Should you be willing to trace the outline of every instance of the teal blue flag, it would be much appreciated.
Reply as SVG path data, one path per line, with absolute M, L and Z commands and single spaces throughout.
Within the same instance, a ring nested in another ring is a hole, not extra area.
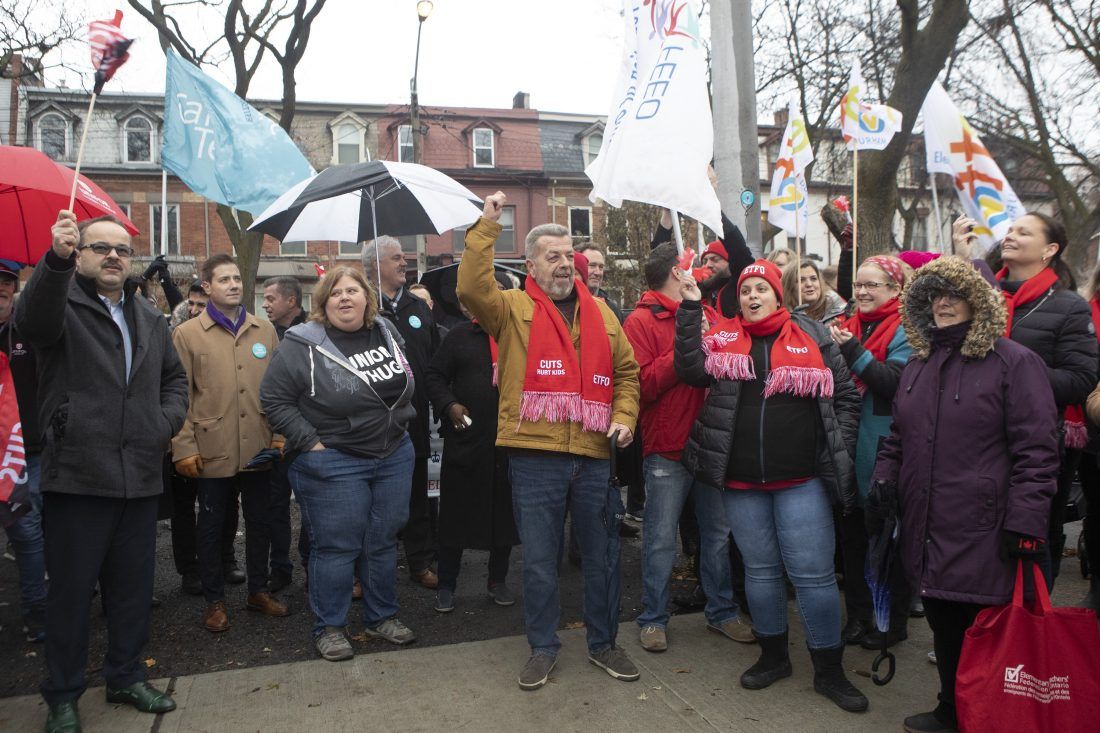
M 169 49 L 167 55 L 165 118 L 162 153 L 162 166 L 175 174 L 193 191 L 209 199 L 258 215 L 287 190 L 314 173 L 308 161 L 281 127 Z

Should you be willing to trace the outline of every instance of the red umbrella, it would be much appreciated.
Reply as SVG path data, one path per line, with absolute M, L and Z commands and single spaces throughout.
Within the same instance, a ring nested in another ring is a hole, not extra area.
M 0 221 L 5 222 L 0 237 L 0 258 L 34 265 L 51 245 L 51 229 L 59 211 L 67 207 L 74 176 L 73 170 L 57 163 L 36 149 L 18 146 L 0 146 Z M 132 236 L 138 234 L 138 230 L 114 201 L 98 186 L 81 174 L 78 179 L 74 208 L 78 221 L 108 215 L 118 217 Z

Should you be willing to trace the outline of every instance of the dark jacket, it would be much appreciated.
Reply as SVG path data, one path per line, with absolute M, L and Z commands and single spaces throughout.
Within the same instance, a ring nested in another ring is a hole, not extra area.
M 312 321 L 290 328 L 271 361 L 260 386 L 260 401 L 271 428 L 285 437 L 287 453 L 309 451 L 319 440 L 327 448 L 339 449 L 353 447 L 356 454 L 383 457 L 390 454 L 405 436 L 407 424 L 416 417 L 411 404 L 415 381 L 411 375 L 402 396 L 392 407 L 388 407 L 327 335 L 321 323 Z M 386 329 L 395 357 L 400 353 L 400 338 L 392 324 L 377 315 L 374 327 Z
M 1056 410 L 1044 366 L 1033 352 L 1002 336 L 1006 315 L 1000 294 L 989 288 L 967 261 L 948 256 L 922 267 L 904 295 L 903 324 L 916 354 L 904 370 L 894 402 L 894 424 L 880 451 L 872 480 L 897 482 L 900 508 L 900 555 L 909 581 L 924 596 L 985 605 L 1004 604 L 1012 595 L 1015 563 L 1000 557 L 1001 530 L 1045 538 L 1059 464 Z M 962 291 L 974 313 L 969 328 L 934 329 L 927 293 L 949 287 Z
M 440 483 L 439 544 L 444 547 L 480 549 L 514 545 L 520 543 L 514 521 L 506 452 L 495 448 L 497 426 L 498 392 L 492 381 L 492 368 L 488 336 L 477 324 L 466 322 L 452 328 L 444 339 L 426 371 L 426 388 L 436 414 L 440 419 L 440 433 L 444 441 Z M 464 405 L 472 423 L 464 430 L 455 430 L 447 416 L 447 408 L 454 403 Z
M 416 385 L 412 400 L 415 416 L 409 423 L 408 430 L 418 459 L 430 456 L 429 431 L 429 402 L 426 390 L 424 375 L 433 355 L 439 346 L 439 336 L 432 313 L 425 301 L 403 289 L 395 308 L 389 298 L 383 296 L 383 306 L 379 312 L 396 326 L 404 341 L 402 347 L 411 366 Z
M 700 328 L 701 307 L 697 302 L 685 301 L 678 309 L 674 367 L 681 380 L 690 385 L 711 388 L 682 454 L 682 462 L 699 481 L 714 486 L 724 486 L 733 443 L 733 437 L 741 395 L 741 381 L 726 379 L 716 380 L 705 371 Z M 821 422 L 817 427 L 817 476 L 830 488 L 846 514 L 857 506 L 853 460 L 861 400 L 844 362 L 824 327 L 808 318 L 795 313 L 797 325 L 817 343 L 826 366 L 834 373 L 834 397 L 816 399 Z M 766 373 L 757 364 L 757 376 L 764 380 Z
M 118 498 L 138 498 L 158 495 L 163 491 L 162 462 L 170 440 L 182 427 L 187 407 L 187 378 L 170 338 L 166 318 L 126 286 L 124 312 L 133 341 L 131 376 L 127 382 L 121 334 L 105 305 L 97 298 L 93 280 L 75 276 L 75 255 L 65 261 L 49 251 L 36 267 L 15 307 L 16 327 L 36 349 L 39 368 L 39 413 L 44 439 L 41 491 Z
M 43 443 L 37 396 L 38 391 L 37 360 L 33 346 L 17 331 L 13 314 L 6 323 L 0 325 L 0 349 L 7 355 L 17 398 L 21 427 L 26 454 L 37 454 L 41 452 Z
M 307 319 L 308 314 L 303 310 L 299 309 L 299 313 L 295 317 L 288 326 L 283 326 L 273 323 L 274 328 L 279 341 L 283 340 L 287 331 L 291 328 L 305 322 Z
M 714 282 L 703 294 L 708 305 L 727 317 L 734 317 L 739 307 L 736 290 L 736 279 L 743 269 L 754 262 L 756 258 L 751 252 L 741 231 L 723 212 L 722 217 L 723 231 L 720 239 L 729 257 L 729 266 L 730 276 Z M 672 240 L 672 231 L 659 224 L 651 242 L 651 248 Z M 728 287 L 732 281 L 734 287 Z
M 624 330 L 633 348 L 639 367 L 640 392 L 641 396 L 639 422 L 644 436 L 643 455 L 660 454 L 680 454 L 705 398 L 706 391 L 683 383 L 677 375 L 673 363 L 673 350 L 676 328 L 675 314 L 665 309 L 650 291 L 645 291 L 624 325 Z
M 1028 348 L 1040 357 L 1044 363 L 1057 406 L 1062 409 L 1070 405 L 1083 404 L 1097 382 L 1098 362 L 1098 345 L 1089 304 L 1078 294 L 1055 285 L 1046 295 L 1016 308 L 1012 320 L 1011 340 Z
M 625 317 L 619 305 L 612 299 L 608 293 L 601 288 L 599 288 L 595 294 L 594 292 L 594 297 L 602 299 L 606 305 L 610 308 L 616 317 L 620 324 L 624 323 Z

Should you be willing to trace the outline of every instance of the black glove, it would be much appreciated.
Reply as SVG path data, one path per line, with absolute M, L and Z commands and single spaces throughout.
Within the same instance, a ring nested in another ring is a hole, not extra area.
M 887 480 L 877 480 L 871 485 L 865 504 L 865 526 L 869 538 L 881 533 L 887 520 L 897 521 L 899 515 L 898 498 L 898 487 L 896 482 Z
M 142 276 L 142 280 L 147 280 L 156 275 L 159 280 L 169 275 L 169 266 L 165 259 L 165 255 L 159 255 L 151 262 Z
M 1046 541 L 1041 538 L 1024 535 L 1004 529 L 1002 533 L 1002 557 L 1014 559 L 1027 559 L 1036 561 L 1042 558 L 1046 552 Z

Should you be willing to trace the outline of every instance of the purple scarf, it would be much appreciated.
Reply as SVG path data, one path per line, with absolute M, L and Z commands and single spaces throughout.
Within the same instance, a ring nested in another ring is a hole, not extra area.
M 236 335 L 245 322 L 247 315 L 246 309 L 241 306 L 239 315 L 235 323 L 218 310 L 214 305 L 212 300 L 208 300 L 206 307 L 206 312 L 216 324 L 221 326 L 227 330 L 231 335 Z

